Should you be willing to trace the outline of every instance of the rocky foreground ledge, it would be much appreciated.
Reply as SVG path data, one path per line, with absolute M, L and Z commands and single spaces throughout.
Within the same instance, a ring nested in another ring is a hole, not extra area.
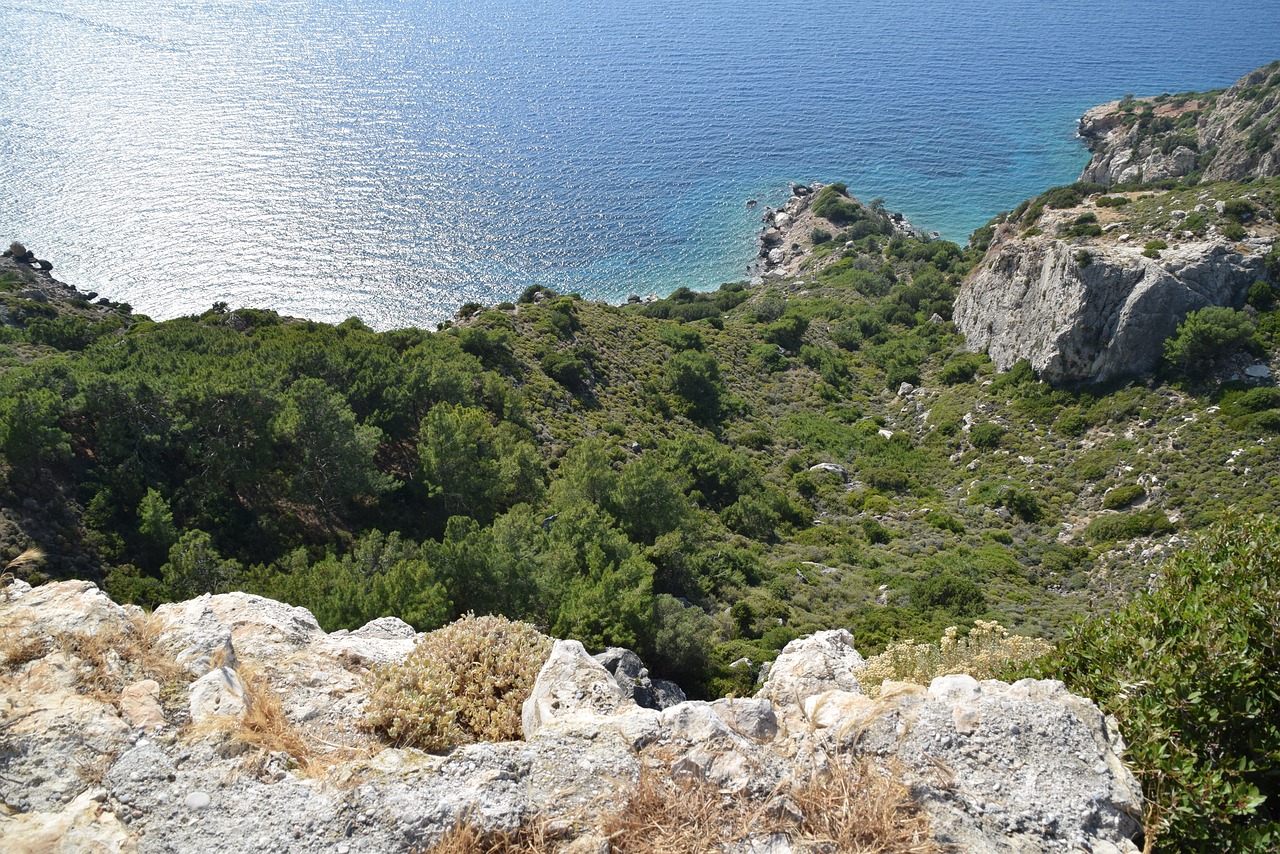
M 428 849 L 464 820 L 488 830 L 512 830 L 536 817 L 560 829 L 560 841 L 547 851 L 608 852 L 603 817 L 622 811 L 645 774 L 700 780 L 720 796 L 750 799 L 762 817 L 802 809 L 784 795 L 786 780 L 853 757 L 866 757 L 903 783 L 927 820 L 931 838 L 908 850 L 1135 852 L 1142 808 L 1139 786 L 1120 760 L 1120 735 L 1094 704 L 1053 681 L 979 682 L 963 675 L 936 679 L 928 688 L 888 682 L 875 700 L 857 682 L 863 662 L 846 631 L 828 631 L 789 643 L 755 697 L 641 708 L 626 678 L 619 680 L 574 641 L 557 641 L 523 709 L 524 741 L 465 745 L 443 756 L 381 746 L 359 727 L 372 666 L 403 659 L 417 642 L 413 628 L 394 618 L 379 619 L 357 631 L 326 634 L 307 610 L 237 592 L 162 606 L 151 615 L 113 602 L 89 582 L 70 581 L 33 588 L 18 580 L 0 591 L 0 849 L 9 852 L 99 851 L 188 852 L 390 852 Z M 764 832 L 755 837 L 726 839 L 720 850 L 773 852 L 837 850 Z

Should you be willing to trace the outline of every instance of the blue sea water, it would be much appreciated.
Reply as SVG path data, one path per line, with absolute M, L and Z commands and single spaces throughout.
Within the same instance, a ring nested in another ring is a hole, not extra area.
M 437 323 L 468 299 L 494 304 L 536 282 L 606 300 L 742 279 L 760 219 L 744 202 L 778 203 L 789 181 L 843 180 L 862 198 L 880 197 L 924 228 L 959 242 L 996 213 L 1052 184 L 1072 182 L 1087 159 L 1074 131 L 1081 111 L 1118 96 L 1221 87 L 1280 55 L 1280 5 L 1274 0 L 916 0 L 678 0 L 16 0 L 2 3 L 6 57 L 0 72 L 0 239 L 20 239 L 55 263 L 58 277 L 161 318 L 201 311 L 217 300 L 326 320 L 358 315 L 377 328 Z

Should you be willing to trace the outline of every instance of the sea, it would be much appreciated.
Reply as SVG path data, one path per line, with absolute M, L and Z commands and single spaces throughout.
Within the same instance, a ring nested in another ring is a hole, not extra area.
M 971 230 L 1050 185 L 1073 182 L 1088 158 L 1076 134 L 1078 116 L 1089 106 L 1119 97 L 1222 87 L 1280 55 L 1280 2 L 1269 0 L 451 0 L 0 0 L 5 52 L 0 78 L 0 241 L 19 240 L 54 264 L 56 277 L 160 319 L 201 312 L 218 301 L 331 322 L 357 315 L 373 328 L 432 326 L 451 317 L 461 303 L 511 300 L 532 283 L 607 301 L 743 280 L 755 252 L 762 206 L 786 200 L 789 182 L 844 181 L 863 200 L 879 198 L 922 228 L 963 244 Z

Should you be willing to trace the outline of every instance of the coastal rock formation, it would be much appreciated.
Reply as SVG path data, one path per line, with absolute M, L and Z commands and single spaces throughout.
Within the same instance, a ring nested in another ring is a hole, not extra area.
M 827 245 L 843 247 L 847 241 L 873 233 L 889 235 L 897 234 L 927 240 L 925 233 L 910 222 L 903 214 L 884 210 L 875 202 L 867 206 L 853 198 L 843 184 L 826 185 L 816 181 L 809 185 L 791 184 L 792 194 L 780 209 L 766 207 L 756 260 L 747 269 L 754 279 L 780 279 L 815 273 L 825 265 L 839 260 L 841 252 L 833 252 L 819 258 L 813 249 L 822 242 L 838 241 Z M 846 217 L 826 215 L 821 200 L 824 188 L 835 195 Z
M 1081 121 L 1079 132 L 1094 155 L 1080 177 L 1082 181 L 1108 184 L 1145 182 L 1184 177 L 1200 170 L 1202 181 L 1243 180 L 1280 175 L 1280 66 L 1279 61 L 1245 75 L 1230 88 L 1219 92 L 1114 101 L 1088 110 Z
M 1042 235 L 1029 237 L 1011 237 L 993 245 L 986 258 L 963 285 L 957 297 L 954 318 L 970 349 L 985 350 L 1001 371 L 1026 358 L 1042 379 L 1059 384 L 1098 382 L 1152 370 L 1162 357 L 1162 345 L 1189 311 L 1213 305 L 1240 306 L 1250 285 L 1264 276 L 1264 259 L 1271 244 L 1268 239 L 1231 243 L 1220 238 L 1186 242 L 1163 251 L 1158 259 L 1145 256 L 1140 245 L 1100 240 L 1073 243 Z
M 464 820 L 490 830 L 513 830 L 535 815 L 552 821 L 583 850 L 608 850 L 598 831 L 604 816 L 624 808 L 643 771 L 705 781 L 765 804 L 779 784 L 806 769 L 852 756 L 867 756 L 900 778 L 930 819 L 935 840 L 977 852 L 1074 850 L 1135 851 L 1142 805 L 1137 783 L 1121 762 L 1120 736 L 1094 705 L 1051 681 L 977 682 L 967 677 L 938 678 L 928 687 L 888 684 L 875 701 L 863 694 L 856 678 L 862 662 L 847 632 L 828 632 L 790 643 L 756 698 L 681 702 L 664 710 L 640 708 L 603 665 L 573 641 L 557 641 L 525 706 L 525 741 L 465 745 L 444 756 L 382 746 L 358 728 L 371 663 L 400 660 L 413 645 L 413 630 L 396 620 L 379 620 L 358 631 L 325 634 L 307 611 L 243 593 L 208 596 L 158 609 L 152 617 L 114 603 L 88 582 L 64 582 L 33 588 L 18 580 L 0 592 L 0 847 L 7 851 L 389 852 L 426 848 Z M 240 700 L 196 721 L 195 687 L 207 681 Z M 784 835 L 756 841 L 778 851 L 800 851 Z

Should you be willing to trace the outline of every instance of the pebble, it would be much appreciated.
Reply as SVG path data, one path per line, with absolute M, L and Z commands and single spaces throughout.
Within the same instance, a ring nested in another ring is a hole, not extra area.
M 211 803 L 211 799 L 210 795 L 202 791 L 193 791 L 186 796 L 185 803 L 190 809 L 203 809 L 208 807 Z

